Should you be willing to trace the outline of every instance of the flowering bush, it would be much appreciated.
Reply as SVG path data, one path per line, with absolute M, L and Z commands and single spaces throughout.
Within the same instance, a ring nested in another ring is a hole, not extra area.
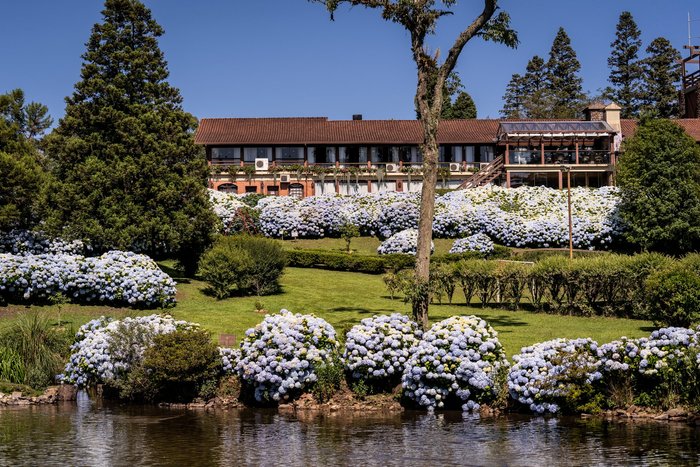
M 255 399 L 260 402 L 287 400 L 297 395 L 317 381 L 316 368 L 325 364 L 331 364 L 337 352 L 338 344 L 335 331 L 331 325 L 324 320 L 311 315 L 293 314 L 283 309 L 279 314 L 266 316 L 262 323 L 246 331 L 246 336 L 241 345 L 241 354 L 235 369 L 245 383 L 253 387 Z
M 241 353 L 239 349 L 235 349 L 220 347 L 219 352 L 222 362 L 222 369 L 225 374 L 232 374 L 235 372 L 235 368 L 237 364 L 240 359 Z
M 591 385 L 602 378 L 600 370 L 601 363 L 597 352 L 598 344 L 590 338 L 570 340 L 561 338 L 523 348 L 520 354 L 513 357 L 514 363 L 508 375 L 508 389 L 512 398 L 529 407 L 531 411 L 540 414 L 547 412 L 557 413 L 562 405 L 567 409 L 578 411 L 595 396 L 596 392 Z
M 96 302 L 145 307 L 168 306 L 175 302 L 175 282 L 156 265 L 149 257 L 128 252 L 111 251 L 98 257 L 87 257 L 64 254 L 17 255 L 7 254 L 0 254 L 0 296 L 28 301 L 45 299 L 61 292 L 74 302 Z
M 37 232 L 25 230 L 13 230 L 9 232 L 0 232 L 0 253 L 8 253 L 18 255 L 30 254 L 34 255 L 41 254 L 71 254 L 76 255 L 83 254 L 87 248 L 84 243 L 78 240 L 70 242 L 60 239 L 51 239 L 41 232 Z
M 568 222 L 566 193 L 559 190 L 542 187 L 521 187 L 513 190 L 494 186 L 451 192 L 436 198 L 433 232 L 436 237 L 460 238 L 482 232 L 500 244 L 519 247 L 548 247 L 565 246 L 568 241 Z M 420 197 L 415 193 L 380 192 L 366 194 L 344 195 L 333 194 L 298 199 L 290 197 L 271 197 L 260 200 L 255 208 L 259 210 L 263 234 L 274 237 L 289 237 L 295 231 L 299 237 L 314 238 L 337 235 L 341 226 L 347 223 L 355 224 L 363 233 L 386 238 L 398 232 L 417 227 Z M 606 248 L 620 236 L 623 227 L 618 215 L 619 191 L 612 186 L 598 189 L 572 188 L 573 239 L 576 248 Z
M 414 229 L 408 229 L 399 232 L 384 240 L 377 249 L 377 253 L 381 255 L 390 254 L 407 254 L 414 255 L 416 254 L 418 238 L 418 231 Z M 434 244 L 431 240 L 431 252 L 434 251 Z
M 125 377 L 132 367 L 142 360 L 144 352 L 153 342 L 155 336 L 193 327 L 191 323 L 175 320 L 170 316 L 151 315 L 147 316 L 118 320 L 102 317 L 91 321 L 79 328 L 75 342 L 71 347 L 71 355 L 62 375 L 59 375 L 59 381 L 83 387 L 94 384 L 105 383 L 109 384 Z
M 477 410 L 480 403 L 493 399 L 496 393 L 496 378 L 500 370 L 507 368 L 508 364 L 505 353 L 498 339 L 496 331 L 483 320 L 474 316 L 455 316 L 435 324 L 424 335 L 418 345 L 411 349 L 411 355 L 401 379 L 406 396 L 422 406 L 430 408 L 441 408 L 450 404 L 450 399 L 461 402 L 463 410 Z
M 345 351 L 343 357 L 346 369 L 351 373 L 353 378 L 378 381 L 394 380 L 401 376 L 409 356 L 409 350 L 418 343 L 421 333 L 417 324 L 404 315 L 395 313 L 390 315 L 382 315 L 363 319 L 359 325 L 355 325 L 347 334 L 346 339 Z
M 450 253 L 455 253 L 478 252 L 485 254 L 493 253 L 494 249 L 494 243 L 486 234 L 478 233 L 465 238 L 455 240 L 449 252 Z

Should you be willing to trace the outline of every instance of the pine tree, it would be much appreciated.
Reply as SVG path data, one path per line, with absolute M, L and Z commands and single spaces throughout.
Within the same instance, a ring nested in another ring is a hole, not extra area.
M 638 53 L 641 46 L 640 31 L 630 12 L 625 11 L 620 14 L 616 29 L 616 38 L 611 44 L 611 54 L 607 61 L 610 69 L 609 80 L 611 87 L 607 88 L 605 92 L 606 98 L 613 100 L 622 107 L 621 118 L 633 118 L 638 117 L 641 104 L 641 89 L 642 65 L 638 58 Z
M 443 101 L 440 119 L 444 120 L 459 119 L 471 119 L 476 118 L 477 112 L 475 104 L 469 94 L 464 91 L 464 87 L 458 72 L 453 71 L 446 79 L 442 95 Z M 428 88 L 432 90 L 436 81 L 436 77 L 431 78 L 431 84 Z M 416 105 L 416 112 L 417 118 L 420 118 L 420 112 Z
M 528 63 L 525 74 L 523 78 L 524 83 L 523 90 L 525 96 L 523 105 L 525 116 L 529 118 L 541 119 L 542 118 L 551 118 L 553 102 L 553 95 L 551 89 L 551 84 L 548 67 L 542 58 L 536 55 Z
M 651 112 L 662 118 L 678 117 L 679 111 L 678 94 L 677 90 L 680 79 L 680 68 L 678 62 L 681 58 L 680 54 L 667 39 L 660 37 L 653 40 L 646 49 L 647 57 L 643 61 L 643 79 L 644 83 L 642 95 L 642 109 L 646 112 Z
M 52 207 L 48 214 L 48 226 L 61 235 L 86 240 L 98 251 L 113 248 L 141 251 L 154 256 L 175 255 L 189 273 L 194 272 L 199 255 L 210 242 L 215 218 L 209 204 L 206 191 L 207 169 L 203 151 L 194 145 L 193 138 L 197 120 L 182 109 L 180 91 L 169 84 L 167 65 L 157 41 L 164 31 L 152 18 L 150 10 L 137 0 L 106 0 L 102 23 L 94 25 L 84 54 L 80 80 L 72 96 L 68 97 L 66 111 L 57 128 L 47 139 L 47 150 L 55 167 L 56 185 L 48 195 L 47 204 Z
M 522 75 L 518 74 L 513 74 L 507 86 L 503 99 L 504 104 L 500 112 L 501 116 L 506 119 L 517 119 L 524 118 L 524 80 Z
M 578 75 L 581 67 L 568 35 L 563 28 L 560 28 L 553 42 L 546 67 L 548 72 L 549 90 L 551 94 L 552 104 L 549 118 L 578 118 L 581 111 L 582 104 L 585 97 L 582 87 L 582 78 Z
M 477 116 L 477 108 L 471 96 L 466 91 L 460 91 L 451 106 L 449 115 L 446 117 L 449 119 L 475 119 Z

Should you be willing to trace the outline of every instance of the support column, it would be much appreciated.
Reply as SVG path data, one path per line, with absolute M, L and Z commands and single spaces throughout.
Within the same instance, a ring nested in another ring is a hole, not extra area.
M 575 143 L 575 161 L 576 165 L 578 165 L 580 164 L 579 159 L 579 143 L 577 140 Z
M 509 148 L 509 143 L 506 143 L 505 156 L 505 164 L 510 164 L 509 153 L 510 153 Z
M 509 171 L 506 171 L 506 188 L 511 188 L 511 175 Z
M 563 176 L 561 171 L 558 172 L 558 177 L 559 189 L 562 190 L 563 188 Z
M 541 140 L 540 145 L 541 165 L 544 165 L 545 163 L 545 159 L 544 142 L 542 141 Z

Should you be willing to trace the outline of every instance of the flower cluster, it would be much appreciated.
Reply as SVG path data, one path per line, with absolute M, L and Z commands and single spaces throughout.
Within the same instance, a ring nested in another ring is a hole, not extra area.
M 486 234 L 478 233 L 465 238 L 455 240 L 449 252 L 450 253 L 456 253 L 477 252 L 485 254 L 493 253 L 494 249 L 494 243 Z
M 324 320 L 311 315 L 293 314 L 283 309 L 279 314 L 269 315 L 257 326 L 246 331 L 246 336 L 241 345 L 241 353 L 235 369 L 243 381 L 254 388 L 254 396 L 257 401 L 276 401 L 287 400 L 315 382 L 317 378 L 315 371 L 318 366 L 332 361 L 337 352 L 338 344 L 335 331 L 331 325 Z
M 63 383 L 76 385 L 82 387 L 94 384 L 112 382 L 124 377 L 133 365 L 141 360 L 146 349 L 153 344 L 153 339 L 158 335 L 170 333 L 176 330 L 190 328 L 193 324 L 182 321 L 177 321 L 167 315 L 151 315 L 139 317 L 116 320 L 103 317 L 91 321 L 80 327 L 76 335 L 76 340 L 71 349 L 71 356 L 62 374 L 57 377 Z
M 231 233 L 233 223 L 234 223 L 238 209 L 242 208 L 246 206 L 244 202 L 240 200 L 238 196 L 234 194 L 225 193 L 210 189 L 208 190 L 210 202 L 216 215 L 219 217 L 223 225 L 222 231 L 225 235 Z
M 508 375 L 508 389 L 512 398 L 529 407 L 531 411 L 540 414 L 548 412 L 555 413 L 559 411 L 561 403 L 573 396 L 582 385 L 589 385 L 603 378 L 600 370 L 601 362 L 598 356 L 598 344 L 589 338 L 571 340 L 561 338 L 523 348 L 520 354 L 513 357 L 514 363 Z
M 407 229 L 397 233 L 384 240 L 377 249 L 377 253 L 380 255 L 391 254 L 405 254 L 416 255 L 418 239 L 418 231 L 414 229 Z M 434 244 L 431 240 L 431 252 L 434 251 Z
M 480 403 L 492 398 L 495 394 L 495 379 L 500 370 L 507 368 L 508 364 L 505 353 L 498 339 L 496 331 L 483 320 L 474 316 L 456 316 L 435 324 L 424 335 L 418 345 L 413 348 L 402 378 L 402 383 L 406 396 L 422 406 L 430 408 L 441 408 L 448 404 L 450 398 L 461 403 L 463 410 L 477 410 Z
M 233 374 L 236 366 L 240 358 L 241 353 L 240 350 L 228 348 L 220 347 L 219 352 L 222 362 L 222 369 L 225 374 Z
M 461 238 L 478 233 L 484 233 L 499 244 L 518 247 L 553 247 L 566 245 L 568 241 L 568 220 L 566 192 L 544 187 L 522 187 L 515 189 L 496 187 L 484 187 L 451 192 L 436 198 L 433 232 L 436 237 Z M 375 193 L 348 195 L 334 194 L 308 197 L 300 200 L 290 197 L 268 197 L 259 201 L 255 209 L 259 210 L 263 234 L 272 237 L 290 237 L 294 231 L 298 237 L 316 238 L 336 235 L 340 226 L 349 223 L 356 225 L 363 233 L 386 238 L 398 232 L 416 227 L 419 214 L 420 196 L 414 193 L 380 192 Z M 572 188 L 573 241 L 576 248 L 606 248 L 622 233 L 623 225 L 618 214 L 619 192 L 615 187 L 605 187 L 598 189 Z M 231 209 L 241 201 L 236 195 L 212 195 L 233 200 L 230 208 L 217 207 L 224 203 L 216 200 L 215 208 L 224 222 L 231 217 Z
M 157 266 L 153 260 L 146 256 L 129 252 L 111 251 L 97 257 L 88 257 L 64 254 L 16 255 L 0 253 L 0 296 L 27 301 L 42 300 L 60 293 L 64 295 L 74 302 L 105 303 L 143 307 L 168 306 L 175 302 L 175 282 Z
M 409 357 L 409 350 L 418 343 L 421 333 L 417 324 L 404 315 L 396 313 L 389 315 L 381 315 L 363 319 L 359 325 L 354 325 L 347 334 L 343 359 L 346 369 L 351 373 L 353 378 L 370 380 L 393 379 L 399 378 Z
M 0 253 L 7 253 L 16 255 L 33 254 L 31 255 L 44 254 L 71 254 L 76 255 L 83 254 L 87 249 L 83 242 L 76 240 L 70 242 L 60 239 L 51 239 L 43 233 L 39 232 L 24 230 L 14 230 L 7 232 L 0 232 Z

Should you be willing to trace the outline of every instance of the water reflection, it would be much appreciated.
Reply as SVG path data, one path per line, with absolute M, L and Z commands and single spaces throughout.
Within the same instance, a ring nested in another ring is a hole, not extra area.
M 269 410 L 225 411 L 210 413 L 103 404 L 81 397 L 77 403 L 49 407 L 13 408 L 0 409 L 0 465 L 191 465 L 515 465 L 696 465 L 699 461 L 699 430 L 681 424 L 625 423 L 560 418 L 550 419 L 512 416 L 494 419 L 481 419 L 456 413 L 407 413 L 400 415 L 340 415 L 284 414 Z

